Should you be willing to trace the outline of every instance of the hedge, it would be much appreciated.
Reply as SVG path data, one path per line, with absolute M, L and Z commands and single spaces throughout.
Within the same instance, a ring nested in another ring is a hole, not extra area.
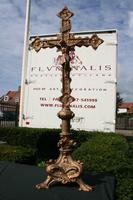
M 126 153 L 128 149 L 128 144 L 125 139 L 125 138 L 118 135 L 117 137 L 115 134 L 102 134 L 98 133 L 100 134 L 95 134 L 91 139 L 84 143 L 78 148 L 74 151 L 73 156 L 79 159 L 84 162 L 85 169 L 92 169 L 94 168 L 99 171 L 104 172 L 102 171 L 107 170 L 109 171 L 115 168 L 114 167 L 114 166 L 117 167 L 121 164 L 120 161 L 126 161 Z
M 59 151 L 57 147 L 57 144 L 59 140 L 59 133 L 62 131 L 59 129 L 48 129 L 28 128 L 13 128 L 15 127 L 7 128 L 2 128 L 1 126 L 0 131 L 0 140 L 6 141 L 9 145 L 21 146 L 23 147 L 34 148 L 38 149 L 38 157 L 40 161 L 42 159 L 47 160 L 51 158 L 53 158 L 54 159 L 58 157 L 59 153 Z M 87 140 L 92 137 L 92 133 L 87 134 L 89 133 L 86 131 L 80 131 L 80 135 L 78 131 L 76 131 L 72 130 L 72 137 L 77 143 L 77 147 Z
M 9 161 L 21 163 L 30 164 L 34 164 L 36 160 L 36 149 L 26 148 L 19 146 L 14 146 L 6 145 L 1 144 L 0 147 L 0 161 Z
M 91 171 L 99 173 L 104 172 L 108 172 L 115 176 L 116 180 L 116 199 L 119 200 L 132 200 L 133 198 L 133 155 L 133 150 L 132 145 L 129 146 L 126 139 L 122 136 L 114 134 L 106 134 L 98 133 L 100 134 L 96 134 L 74 151 L 73 154 L 74 159 L 78 159 L 82 161 L 84 164 L 84 170 Z
M 0 128 L 0 140 L 6 141 L 8 145 L 14 146 L 12 145 L 19 146 L 30 148 L 36 148 L 38 151 L 38 158 L 41 159 L 45 158 L 43 159 L 57 158 L 57 157 L 59 153 L 57 146 L 57 144 L 59 140 L 59 136 L 60 130 L 58 129 L 46 129 L 28 128 Z
M 84 164 L 84 169 L 86 170 L 100 173 L 101 172 L 109 172 L 116 177 L 116 200 L 133 200 L 133 142 L 128 143 L 124 136 L 108 133 L 98 133 L 83 131 L 72 131 L 72 137 L 77 143 L 77 147 L 74 151 L 72 155 L 75 159 L 81 160 Z M 41 161 L 39 165 L 43 165 L 46 162 L 42 162 L 52 158 L 57 158 L 59 152 L 57 146 L 57 142 L 58 144 L 60 129 L 44 129 L 22 128 L 0 128 L 0 140 L 6 141 L 13 151 L 14 146 L 18 146 L 15 148 L 30 148 L 37 149 L 37 156 L 38 160 L 35 162 Z M 10 154 L 10 149 L 8 153 L 7 159 L 10 160 L 10 156 L 15 161 L 21 160 L 21 156 L 19 158 L 19 153 L 13 157 L 13 153 Z M 4 152 L 1 148 L 0 152 Z M 23 156 L 28 154 L 24 153 Z

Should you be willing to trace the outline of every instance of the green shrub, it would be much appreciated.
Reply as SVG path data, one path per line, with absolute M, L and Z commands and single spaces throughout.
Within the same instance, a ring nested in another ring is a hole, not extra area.
M 89 171 L 100 172 L 109 172 L 113 174 L 115 176 L 116 180 L 116 198 L 119 200 L 126 200 L 124 199 L 132 200 L 131 195 L 133 192 L 133 185 L 128 186 L 126 185 L 131 184 L 132 180 L 133 170 L 133 166 L 131 157 L 132 147 L 129 147 L 129 146 L 126 139 L 122 136 L 114 134 L 105 134 L 98 133 L 100 134 L 94 134 L 88 141 L 84 143 L 78 148 L 73 152 L 73 155 L 74 159 L 78 159 L 82 161 L 84 164 L 84 169 Z M 123 191 L 122 193 L 120 192 Z M 127 196 L 126 198 L 124 197 Z
M 133 198 L 133 178 L 129 177 L 123 177 L 125 178 L 121 178 L 117 183 L 116 194 L 117 192 L 117 199 L 122 200 L 132 200 Z
M 37 148 L 38 150 L 38 157 L 39 159 L 43 159 L 44 158 L 46 160 L 52 158 L 57 158 L 57 157 L 59 153 L 57 146 L 57 144 L 59 140 L 59 134 L 60 130 L 58 129 L 47 129 L 29 128 L 16 128 L 12 127 L 14 128 L 0 128 L 0 139 L 1 141 L 4 136 L 5 138 L 4 142 L 5 140 L 10 145 L 21 146 L 31 148 Z
M 74 130 L 70 131 L 72 132 L 72 138 L 76 143 L 76 147 L 78 147 L 85 142 L 91 138 L 96 134 L 98 133 L 96 132 L 90 132 L 82 130 L 78 131 Z
M 35 164 L 36 158 L 36 151 L 35 149 L 20 147 L 22 146 L 16 146 L 4 145 L 0 145 L 0 161 L 9 161 L 21 163 L 30 164 Z
M 59 133 L 62 131 L 59 129 L 50 129 L 32 128 L 10 127 L 11 128 L 4 127 L 6 128 L 0 127 L 0 140 L 8 141 L 6 142 L 10 145 L 20 145 L 26 147 L 36 148 L 37 147 L 48 146 L 48 143 L 51 147 L 56 144 L 56 148 L 57 148 L 57 144 L 59 140 Z M 72 138 L 77 142 L 77 146 L 79 146 L 84 142 L 90 138 L 92 137 L 93 133 L 92 133 L 85 131 L 78 131 L 72 130 Z
M 39 129 L 29 128 L 10 128 L 8 135 L 7 142 L 10 145 L 20 145 L 24 147 L 30 147 L 35 148 L 37 147 L 37 143 L 42 133 L 43 132 Z
M 41 162 L 37 163 L 37 166 L 42 168 L 46 167 L 46 165 L 45 161 L 39 161 Z
M 12 128 L 0 128 L 0 140 L 1 140 L 8 141 L 6 142 L 10 145 L 21 146 L 31 148 L 37 148 L 38 150 L 38 159 L 40 160 L 42 159 L 47 160 L 51 158 L 55 159 L 56 158 L 58 157 L 59 153 L 59 151 L 57 147 L 57 144 L 59 140 L 59 134 L 61 130 L 59 129 L 49 129 L 29 128 L 23 128 L 17 127 L 19 128 L 10 127 Z M 72 137 L 77 143 L 77 147 L 87 140 L 92 137 L 93 134 L 86 131 L 78 131 L 72 130 Z
M 0 140 L 3 141 L 7 141 L 8 137 L 10 133 L 11 128 L 9 127 L 3 127 L 5 128 L 1 127 L 0 128 Z
M 73 153 L 74 159 L 81 160 L 84 164 L 84 169 L 88 171 L 101 172 L 111 172 L 116 178 L 116 192 L 117 200 L 132 200 L 133 188 L 133 144 L 131 139 L 129 144 L 123 136 L 109 133 L 108 134 L 102 133 L 91 132 L 83 131 L 78 131 L 72 130 L 72 137 L 77 143 L 77 147 Z M 59 138 L 60 129 L 46 129 L 24 128 L 0 128 L 0 140 L 7 141 L 8 145 L 5 147 L 1 147 L 5 145 L 0 145 L 0 160 L 6 160 L 18 162 L 23 163 L 27 162 L 31 162 L 32 158 L 35 158 L 36 152 L 37 154 L 37 158 L 36 163 L 39 163 L 38 166 L 45 166 L 45 161 L 51 158 L 54 159 L 58 157 L 59 152 L 57 146 Z M 27 148 L 30 149 L 28 152 Z M 35 150 L 37 148 L 37 152 Z
M 126 162 L 126 153 L 128 149 L 128 144 L 125 139 L 126 138 L 119 136 L 114 135 L 116 134 L 104 134 L 98 133 L 100 134 L 95 134 L 91 139 L 84 143 L 78 148 L 74 151 L 73 156 L 77 159 L 79 159 L 84 162 L 84 168 L 87 169 L 99 171 L 103 172 L 104 170 L 109 171 L 114 170 L 120 167 L 121 163 L 122 162 Z

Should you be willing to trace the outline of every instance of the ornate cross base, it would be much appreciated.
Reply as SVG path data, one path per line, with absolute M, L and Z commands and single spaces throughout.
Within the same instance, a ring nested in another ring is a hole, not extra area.
M 60 182 L 60 183 L 65 184 L 71 182 L 76 182 L 79 186 L 79 190 L 88 191 L 92 191 L 92 188 L 84 183 L 80 176 L 83 170 L 83 168 L 82 163 L 78 160 L 79 161 L 74 161 L 71 156 L 72 147 L 73 147 L 77 144 L 71 139 L 70 126 L 70 118 L 71 120 L 74 116 L 74 113 L 70 110 L 69 105 L 73 98 L 69 95 L 64 95 L 59 98 L 59 99 L 65 103 L 65 100 L 68 104 L 68 107 L 63 107 L 61 111 L 58 113 L 58 117 L 62 119 L 62 123 L 61 125 L 62 131 L 60 134 L 60 139 L 58 143 L 59 151 L 60 149 L 60 154 L 57 160 L 49 160 L 47 164 L 46 171 L 48 175 L 46 180 L 36 186 L 39 189 L 43 188 L 47 188 L 52 184 Z M 70 78 L 68 78 L 69 82 L 70 84 Z
M 79 186 L 79 190 L 86 191 L 92 191 L 92 187 L 84 183 L 80 176 L 80 175 L 82 171 L 82 163 L 79 161 L 74 161 L 69 154 L 71 154 L 70 153 L 69 149 L 68 151 L 67 150 L 61 152 L 59 157 L 56 161 L 50 160 L 48 163 L 48 167 L 47 165 L 46 170 L 48 174 L 47 179 L 43 182 L 37 185 L 36 186 L 37 189 L 44 189 L 49 188 L 50 185 L 56 183 L 61 182 L 59 183 L 65 184 L 70 182 L 77 183 Z

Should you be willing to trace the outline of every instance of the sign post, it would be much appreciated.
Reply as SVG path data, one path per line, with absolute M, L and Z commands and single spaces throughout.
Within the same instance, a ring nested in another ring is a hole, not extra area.
M 25 26 L 24 41 L 23 55 L 22 70 L 21 85 L 21 94 L 20 99 L 21 97 L 20 102 L 20 113 L 22 113 L 24 108 L 23 95 L 24 97 L 25 89 L 24 84 L 25 80 L 26 68 L 28 61 L 28 54 L 29 38 L 29 34 L 30 18 L 30 14 L 31 4 L 31 0 L 27 0 L 26 9 L 26 15 Z M 22 123 L 22 118 L 20 114 L 19 120 L 19 124 L 21 127 Z
M 104 41 L 95 34 L 93 34 L 91 38 L 87 37 L 84 38 L 78 37 L 76 39 L 72 33 L 70 33 L 71 27 L 71 23 L 70 19 L 73 15 L 73 13 L 69 11 L 66 6 L 58 15 L 61 19 L 61 26 L 60 33 L 56 39 L 42 40 L 38 37 L 32 42 L 30 46 L 37 52 L 39 52 L 41 48 L 52 48 L 56 47 L 62 54 L 60 57 L 60 63 L 62 66 L 62 95 L 58 99 L 62 104 L 62 108 L 58 115 L 58 116 L 62 121 L 61 127 L 62 131 L 60 134 L 60 139 L 58 145 L 60 149 L 60 154 L 58 160 L 49 160 L 46 170 L 48 174 L 47 179 L 41 183 L 36 186 L 39 189 L 44 188 L 48 188 L 50 184 L 60 182 L 63 184 L 70 182 L 75 182 L 79 185 L 79 189 L 85 191 L 90 191 L 93 189 L 84 183 L 81 177 L 82 169 L 82 163 L 79 161 L 74 161 L 71 156 L 71 151 L 73 146 L 75 146 L 75 141 L 71 140 L 70 125 L 70 120 L 74 117 L 74 113 L 70 110 L 70 104 L 76 99 L 71 96 L 71 90 L 70 85 L 71 81 L 70 74 L 71 69 L 70 66 L 70 51 L 74 50 L 75 46 L 81 47 L 82 46 L 88 47 L 91 46 L 95 51 Z

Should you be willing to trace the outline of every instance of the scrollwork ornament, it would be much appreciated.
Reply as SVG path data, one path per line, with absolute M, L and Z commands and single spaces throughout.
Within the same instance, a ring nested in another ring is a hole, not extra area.
M 96 50 L 97 49 L 99 45 L 103 43 L 103 40 L 99 38 L 96 34 L 93 34 L 89 41 L 91 46 L 92 46 L 92 48 Z
M 43 49 L 43 41 L 39 38 L 41 37 L 36 37 L 32 43 L 29 45 L 37 52 L 39 52 L 42 47 Z

